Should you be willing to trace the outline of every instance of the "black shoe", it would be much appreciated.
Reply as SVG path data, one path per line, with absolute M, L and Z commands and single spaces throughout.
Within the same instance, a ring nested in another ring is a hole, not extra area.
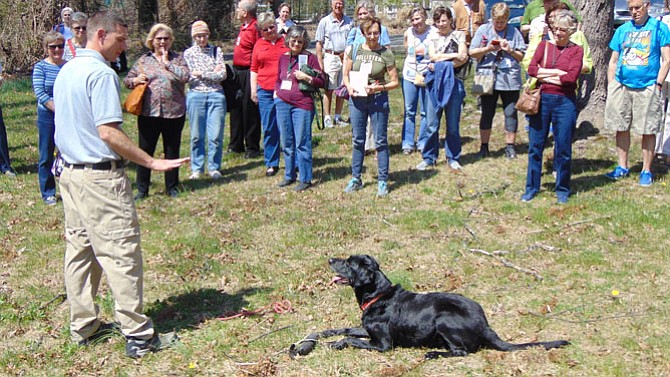
M 179 191 L 176 189 L 172 189 L 167 191 L 166 195 L 172 198 L 177 198 L 179 195 Z
M 244 158 L 247 159 L 254 159 L 259 157 L 260 156 L 260 152 L 255 150 L 249 150 L 245 153 Z
M 126 341 L 126 356 L 133 358 L 139 358 L 144 356 L 150 352 L 157 352 L 172 346 L 179 339 L 175 333 L 169 333 L 160 335 L 156 334 L 152 338 L 147 340 L 134 338 L 135 337 L 128 337 Z
M 285 187 L 290 185 L 294 183 L 296 181 L 294 180 L 289 179 L 285 179 L 278 184 L 277 183 L 277 187 Z
M 230 148 L 227 149 L 227 153 L 231 153 L 240 154 L 244 153 L 244 150 L 242 149 L 237 149 L 228 147 Z
M 489 150 L 487 146 L 481 146 L 479 151 L 478 156 L 480 159 L 486 158 L 490 156 L 490 154 Z
M 309 189 L 311 186 L 312 188 L 312 183 L 310 182 L 300 182 L 294 189 L 294 191 L 299 192 Z
M 100 343 L 112 337 L 115 333 L 122 334 L 120 327 L 117 323 L 101 323 L 97 330 L 93 334 L 87 338 L 79 341 L 78 344 L 80 346 L 88 346 L 94 344 Z
M 271 177 L 276 175 L 279 170 L 279 167 L 273 166 L 275 167 L 270 167 L 266 170 L 266 174 L 265 172 L 266 177 Z
M 143 192 L 139 191 L 134 197 L 134 200 L 137 201 L 146 199 L 149 195 L 148 192 Z

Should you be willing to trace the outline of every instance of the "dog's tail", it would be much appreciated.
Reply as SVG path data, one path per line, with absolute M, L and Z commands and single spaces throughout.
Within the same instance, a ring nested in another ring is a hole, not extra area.
M 546 349 L 558 348 L 570 345 L 570 342 L 565 340 L 561 340 L 542 342 L 534 342 L 518 344 L 509 343 L 502 340 L 492 329 L 488 328 L 484 335 L 485 338 L 488 342 L 488 346 L 491 348 L 502 351 L 512 351 L 521 350 L 533 347 L 543 347 Z

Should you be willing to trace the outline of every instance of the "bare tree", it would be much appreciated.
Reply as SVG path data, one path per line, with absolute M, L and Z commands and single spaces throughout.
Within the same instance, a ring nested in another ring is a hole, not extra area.
M 589 43 L 593 60 L 593 72 L 585 78 L 580 89 L 579 107 L 582 108 L 578 122 L 580 128 L 590 126 L 596 128 L 602 128 L 604 120 L 603 116 L 607 91 L 607 68 L 611 53 L 608 45 L 613 35 L 613 0 L 574 0 L 575 6 L 580 12 L 583 20 L 582 29 Z

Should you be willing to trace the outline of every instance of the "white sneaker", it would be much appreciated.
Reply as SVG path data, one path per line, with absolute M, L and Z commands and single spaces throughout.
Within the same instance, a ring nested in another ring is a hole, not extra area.
M 349 123 L 345 121 L 340 117 L 338 117 L 336 116 L 334 120 L 334 124 L 338 126 L 339 127 L 345 127 L 349 126 Z
M 449 162 L 449 166 L 452 170 L 461 171 L 462 169 L 462 167 L 458 161 L 454 160 L 453 160 Z
M 200 172 L 193 172 L 189 177 L 190 180 L 195 180 L 200 178 L 201 174 Z
M 434 165 L 428 163 L 424 160 L 416 166 L 416 169 L 420 171 L 425 171 L 434 167 Z
M 327 128 L 333 128 L 334 126 L 332 119 L 329 115 L 328 115 L 324 117 L 324 127 Z
M 217 180 L 222 178 L 222 174 L 217 170 L 213 171 L 210 171 L 209 174 L 212 179 Z

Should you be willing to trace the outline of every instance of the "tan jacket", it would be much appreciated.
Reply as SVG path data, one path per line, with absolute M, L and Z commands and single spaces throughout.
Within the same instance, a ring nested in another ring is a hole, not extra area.
M 463 0 L 458 0 L 453 5 L 455 22 L 456 24 L 455 30 L 462 31 L 466 33 L 466 43 L 469 47 L 472 38 L 478 27 L 486 23 L 486 6 L 483 0 L 474 0 L 471 9 L 470 15 L 469 16 Z M 470 29 L 470 23 L 472 26 Z

